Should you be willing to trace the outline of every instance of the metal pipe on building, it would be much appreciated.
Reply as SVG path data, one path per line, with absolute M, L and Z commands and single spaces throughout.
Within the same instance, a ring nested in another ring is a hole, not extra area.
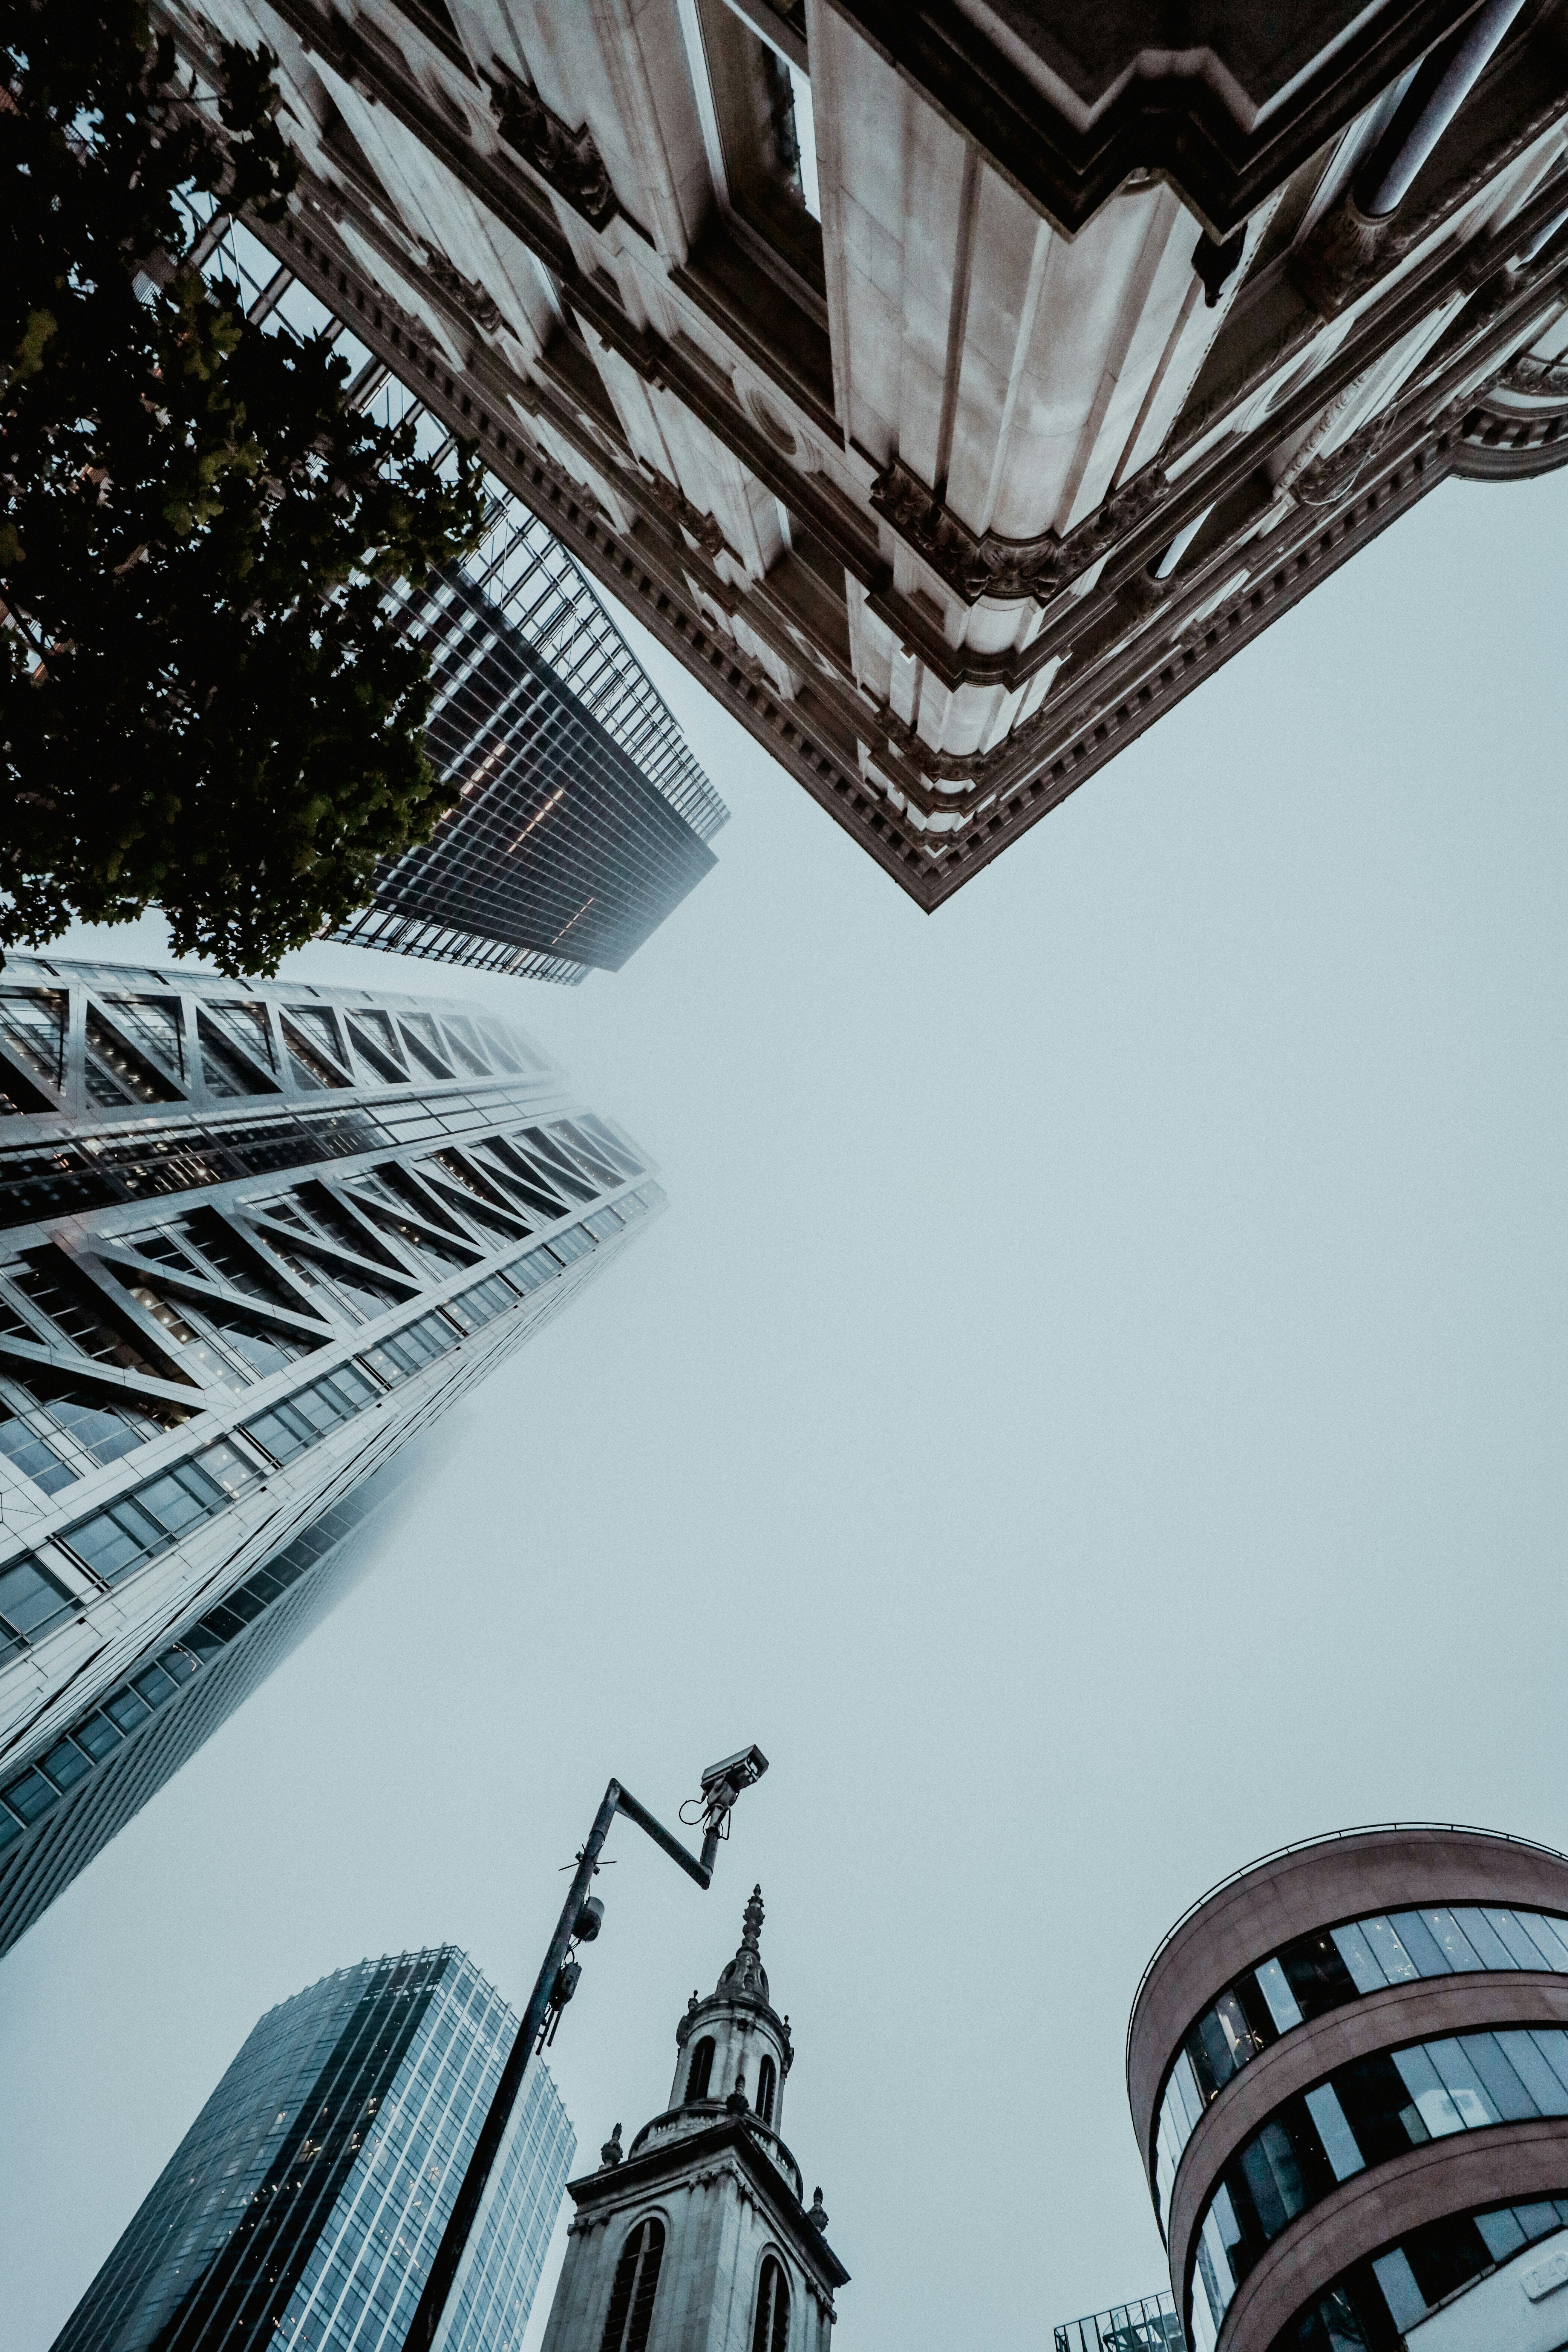
M 1368 192 L 1357 196 L 1358 209 L 1369 219 L 1384 219 L 1397 209 L 1419 172 L 1485 69 L 1523 5 L 1523 0 L 1486 0 L 1455 51 L 1437 50 L 1427 59 L 1370 160 L 1360 184 Z
M 1164 581 L 1173 574 L 1184 555 L 1213 511 L 1212 502 L 1203 509 L 1180 530 L 1151 566 L 1151 574 L 1156 581 Z

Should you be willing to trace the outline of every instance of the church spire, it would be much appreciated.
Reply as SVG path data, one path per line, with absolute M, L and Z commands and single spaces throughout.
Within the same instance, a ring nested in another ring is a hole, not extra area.
M 754 1888 L 744 1910 L 742 1941 L 732 1959 L 722 1969 L 716 1988 L 716 1996 L 752 1995 L 765 2003 L 769 2000 L 768 1979 L 760 1956 L 760 1935 L 765 1916 L 760 1883 Z

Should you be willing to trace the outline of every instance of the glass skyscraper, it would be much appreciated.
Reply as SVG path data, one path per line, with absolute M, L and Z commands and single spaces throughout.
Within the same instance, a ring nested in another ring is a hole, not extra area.
M 55 2352 L 399 2352 L 475 2137 L 517 2031 L 517 2018 L 461 1952 L 447 1947 L 344 1968 L 274 2008 L 258 2022 L 57 2340 Z M 572 2162 L 575 2137 L 549 2071 L 535 2063 L 508 2129 L 438 2342 L 441 2352 L 518 2352 Z
M 561 1069 L 524 1035 L 470 1008 L 379 993 L 12 957 L 0 972 L 0 1950 L 4 1950 L 345 1591 L 405 1469 L 407 1443 L 551 1318 L 634 1237 L 665 1197 L 626 1134 L 578 1105 Z
M 435 692 L 426 739 L 432 767 L 462 795 L 428 840 L 382 864 L 371 902 L 335 936 L 351 943 L 574 985 L 593 969 L 617 970 L 716 863 L 710 843 L 730 813 L 688 748 L 677 723 L 580 569 L 542 521 L 491 477 L 485 538 L 473 554 L 420 589 L 389 586 L 386 604 L 406 633 L 429 651 Z M 411 424 L 420 453 L 441 461 L 455 445 L 449 429 L 242 223 L 217 218 L 196 245 L 205 270 L 238 285 L 249 316 L 268 331 L 327 338 L 351 366 L 350 398 L 384 425 Z

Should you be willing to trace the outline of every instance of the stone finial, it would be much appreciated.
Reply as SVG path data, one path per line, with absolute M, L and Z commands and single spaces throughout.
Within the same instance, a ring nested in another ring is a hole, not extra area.
M 603 2144 L 601 2150 L 602 2168 L 612 2168 L 622 2162 L 624 2152 L 621 2145 L 622 2125 L 616 2121 L 609 2140 Z
M 760 1883 L 754 1886 L 752 1894 L 746 1906 L 743 1917 L 742 1948 L 757 1953 L 760 1948 L 760 1932 L 765 1916 Z
M 825 2233 L 828 2226 L 829 2218 L 824 2207 L 822 2188 L 818 2186 L 815 2189 L 813 2203 L 805 2217 L 808 2222 L 820 2232 Z

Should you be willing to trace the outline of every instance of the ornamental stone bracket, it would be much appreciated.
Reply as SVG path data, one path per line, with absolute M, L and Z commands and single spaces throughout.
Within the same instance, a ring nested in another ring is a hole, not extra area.
M 461 274 L 440 250 L 426 244 L 420 247 L 426 269 L 435 285 L 483 331 L 494 333 L 504 324 L 501 311 L 492 297 L 481 285 Z
M 677 486 L 648 467 L 642 471 L 642 486 L 662 511 L 690 535 L 711 559 L 728 551 L 723 530 L 717 519 L 696 507 Z M 683 2042 L 685 2036 L 678 2026 L 678 2042 Z
M 986 597 L 1013 602 L 1029 596 L 1045 605 L 1073 578 L 1101 556 L 1121 534 L 1142 521 L 1166 492 L 1166 477 L 1156 464 L 1132 477 L 1063 539 L 1051 530 L 1026 541 L 973 533 L 896 457 L 871 487 L 870 503 L 969 604 Z
M 494 75 L 487 75 L 492 115 L 503 140 L 536 172 L 548 186 L 595 229 L 603 229 L 620 207 L 602 157 L 586 125 L 574 132 L 535 93 L 502 68 Z

